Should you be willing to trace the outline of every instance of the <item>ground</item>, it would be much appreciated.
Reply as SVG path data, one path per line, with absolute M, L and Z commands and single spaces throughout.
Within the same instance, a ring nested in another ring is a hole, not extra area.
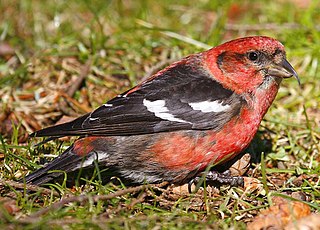
M 118 1 L 20 1 L 0 1 L 0 172 L 0 227 L 10 229 L 33 228 L 72 229 L 151 229 L 155 228 L 174 229 L 258 229 L 262 226 L 283 226 L 302 218 L 316 229 L 320 200 L 320 154 L 320 83 L 319 67 L 320 49 L 320 3 L 316 1 L 283 0 L 271 1 L 218 1 L 200 0 L 195 5 L 193 1 L 133 1 L 128 0 Z M 284 81 L 277 97 L 262 123 L 258 134 L 247 152 L 251 153 L 252 162 L 245 174 L 245 188 L 227 187 L 200 189 L 197 193 L 189 194 L 184 187 L 176 188 L 159 185 L 147 185 L 136 187 L 127 187 L 116 179 L 104 185 L 95 177 L 80 186 L 67 187 L 65 183 L 53 184 L 45 188 L 25 186 L 16 182 L 63 151 L 75 139 L 67 138 L 51 142 L 39 147 L 34 146 L 39 140 L 29 139 L 27 134 L 41 128 L 68 120 L 90 111 L 173 61 L 190 54 L 202 51 L 231 39 L 250 35 L 264 35 L 276 38 L 285 45 L 288 59 L 301 77 L 301 86 L 292 78 Z

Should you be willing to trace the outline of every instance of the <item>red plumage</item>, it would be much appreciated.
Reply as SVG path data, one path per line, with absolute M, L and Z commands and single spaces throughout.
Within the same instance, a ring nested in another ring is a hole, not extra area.
M 71 147 L 53 161 L 26 177 L 26 183 L 42 184 L 60 175 L 60 173 L 47 173 L 51 170 L 62 170 L 70 172 L 83 168 L 94 167 L 94 160 L 98 162 L 101 167 L 106 167 L 113 173 L 134 183 L 153 183 L 165 181 L 178 184 L 188 182 L 205 170 L 208 166 L 222 163 L 233 158 L 247 147 L 253 138 L 263 117 L 272 103 L 276 95 L 282 79 L 294 76 L 299 81 L 297 74 L 286 59 L 283 45 L 275 39 L 259 36 L 242 38 L 228 42 L 204 52 L 189 56 L 160 71 L 142 83 L 106 103 L 91 113 L 85 115 L 71 122 L 51 127 L 36 132 L 30 135 L 36 137 L 48 136 L 56 138 L 63 136 L 75 135 L 80 137 Z

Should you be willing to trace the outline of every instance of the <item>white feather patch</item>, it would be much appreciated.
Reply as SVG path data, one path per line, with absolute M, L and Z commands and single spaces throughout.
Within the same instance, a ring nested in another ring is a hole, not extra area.
M 98 120 L 99 118 L 98 117 L 94 118 L 93 117 L 89 117 L 90 122 L 91 121 Z
M 195 110 L 200 110 L 200 111 L 205 113 L 212 112 L 222 112 L 230 108 L 230 105 L 222 105 L 222 102 L 214 101 L 204 101 L 200 102 L 190 103 L 188 104 Z
M 190 122 L 177 118 L 175 118 L 173 114 L 170 114 L 168 109 L 165 105 L 165 101 L 163 100 L 150 101 L 146 99 L 144 99 L 143 102 L 144 106 L 146 106 L 147 110 L 153 113 L 158 117 L 165 120 L 180 122 L 186 123 L 190 123 Z
M 109 157 L 109 154 L 108 153 L 99 151 L 100 152 L 94 153 L 86 159 L 80 163 L 78 164 L 77 168 L 81 168 L 82 167 L 84 168 L 88 166 L 93 166 L 93 163 L 95 160 L 100 161 L 104 159 Z

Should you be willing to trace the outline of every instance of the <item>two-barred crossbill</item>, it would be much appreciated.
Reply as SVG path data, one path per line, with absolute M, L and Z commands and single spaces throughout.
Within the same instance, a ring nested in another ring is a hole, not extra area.
M 61 170 L 67 172 L 72 172 L 81 168 L 93 168 L 95 161 L 102 167 L 107 168 L 113 173 L 133 183 L 157 183 L 165 181 L 176 184 L 181 184 L 191 181 L 203 172 L 211 165 L 221 164 L 233 158 L 244 150 L 249 144 L 257 131 L 261 121 L 277 94 L 282 79 L 294 76 L 299 81 L 298 75 L 286 59 L 284 47 L 280 42 L 272 38 L 261 36 L 255 36 L 233 40 L 201 53 L 190 55 L 158 72 L 142 83 L 112 99 L 97 109 L 70 122 L 43 129 L 32 134 L 31 137 L 49 137 L 57 138 L 65 136 L 80 136 L 66 151 L 42 168 L 25 177 L 26 183 L 43 184 L 63 174 L 59 172 L 48 173 L 53 170 Z M 222 180 L 229 181 L 230 176 L 221 174 Z M 219 174 L 215 174 L 215 179 L 219 178 Z

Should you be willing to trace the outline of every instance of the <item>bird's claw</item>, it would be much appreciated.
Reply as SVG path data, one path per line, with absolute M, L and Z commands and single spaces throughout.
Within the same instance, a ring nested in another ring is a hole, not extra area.
M 232 176 L 230 171 L 226 170 L 225 172 L 221 173 L 214 171 L 210 171 L 207 173 L 202 173 L 200 174 L 196 177 L 190 180 L 188 184 L 188 189 L 189 193 L 192 193 L 191 187 L 193 184 L 196 185 L 196 191 L 202 185 L 205 180 L 207 185 L 218 184 L 225 184 L 233 186 L 239 186 L 243 187 L 244 185 L 244 181 L 243 177 L 239 176 Z

